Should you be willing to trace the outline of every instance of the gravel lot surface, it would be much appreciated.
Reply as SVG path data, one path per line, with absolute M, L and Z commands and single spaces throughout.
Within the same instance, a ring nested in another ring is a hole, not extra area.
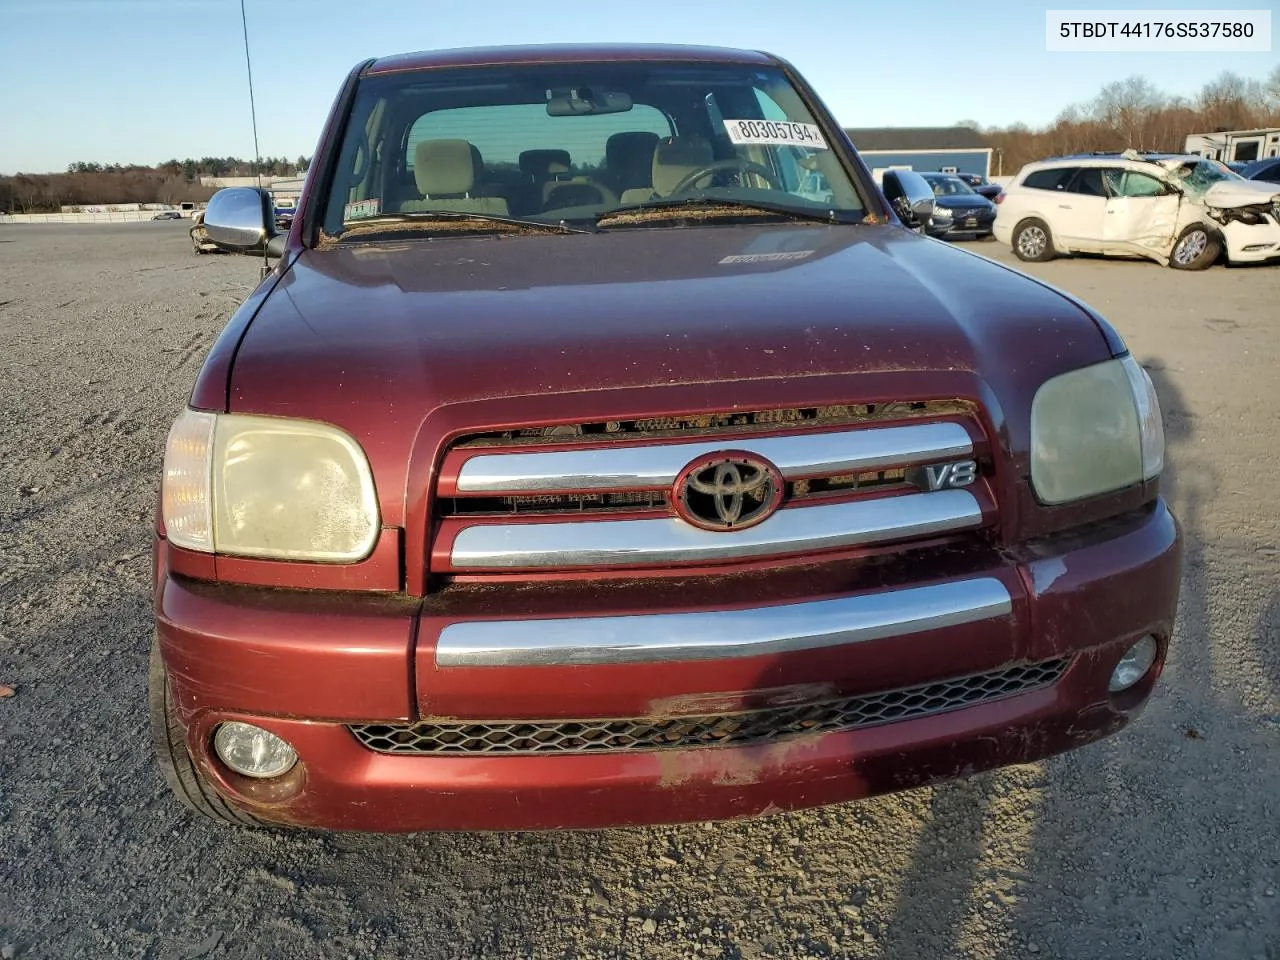
M 1061 758 L 884 799 L 744 823 L 560 834 L 368 836 L 233 832 L 196 821 L 167 794 L 152 761 L 144 693 L 149 638 L 149 537 L 163 439 L 215 334 L 258 276 L 253 258 L 192 255 L 183 223 L 0 227 L 0 678 L 17 692 L 0 702 L 0 956 L 55 958 L 697 958 L 834 957 L 923 958 L 1280 958 L 1280 518 L 1274 482 L 1280 462 L 1280 267 L 1183 273 L 1140 262 L 1058 261 L 1031 270 L 1090 301 L 1110 317 L 1157 379 L 1170 439 L 1168 489 L 1189 538 L 1180 619 L 1170 666 L 1144 717 L 1126 733 Z M 987 242 L 967 249 L 1013 263 L 1008 253 Z

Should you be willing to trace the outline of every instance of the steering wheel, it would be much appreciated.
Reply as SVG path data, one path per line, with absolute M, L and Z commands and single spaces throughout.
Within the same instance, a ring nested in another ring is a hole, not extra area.
M 668 195 L 675 196 L 688 190 L 699 181 L 707 177 L 724 171 L 733 170 L 741 174 L 752 173 L 760 176 L 775 190 L 783 191 L 786 189 L 774 173 L 763 165 L 739 158 L 731 158 L 713 162 L 693 171 L 682 178 L 671 190 Z

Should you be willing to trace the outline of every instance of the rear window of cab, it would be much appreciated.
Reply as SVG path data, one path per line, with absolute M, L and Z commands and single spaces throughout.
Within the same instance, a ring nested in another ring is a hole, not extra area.
M 549 117 L 544 104 L 509 104 L 494 106 L 470 106 L 438 110 L 421 115 L 408 130 L 403 152 L 406 169 L 413 170 L 417 146 L 423 141 L 443 139 L 466 139 L 477 147 L 488 170 L 498 170 L 505 166 L 512 171 L 518 170 L 521 154 L 541 150 L 561 150 L 569 154 L 570 165 L 597 166 L 604 163 L 610 137 L 635 131 L 652 133 L 659 138 L 670 137 L 675 132 L 669 119 L 657 109 L 645 104 L 635 104 L 628 112 L 576 117 Z

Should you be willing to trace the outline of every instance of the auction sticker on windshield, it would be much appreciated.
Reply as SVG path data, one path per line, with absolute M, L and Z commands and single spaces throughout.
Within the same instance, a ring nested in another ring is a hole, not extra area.
M 344 222 L 378 216 L 380 212 L 380 198 L 374 198 L 352 202 L 345 204 L 343 213 Z
M 727 119 L 724 121 L 731 142 L 737 145 L 766 145 L 799 146 L 814 149 L 829 149 L 818 126 L 814 124 L 786 121 L 742 119 Z

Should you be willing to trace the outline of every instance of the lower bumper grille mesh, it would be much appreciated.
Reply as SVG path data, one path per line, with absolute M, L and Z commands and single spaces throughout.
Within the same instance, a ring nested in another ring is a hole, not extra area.
M 1064 658 L 896 690 L 807 704 L 729 714 L 657 718 L 484 722 L 454 722 L 424 721 L 413 724 L 362 724 L 349 727 L 359 741 L 374 752 L 397 754 L 459 755 L 611 753 L 755 744 L 812 733 L 844 731 L 936 714 L 1023 693 L 1056 682 L 1069 662 Z

